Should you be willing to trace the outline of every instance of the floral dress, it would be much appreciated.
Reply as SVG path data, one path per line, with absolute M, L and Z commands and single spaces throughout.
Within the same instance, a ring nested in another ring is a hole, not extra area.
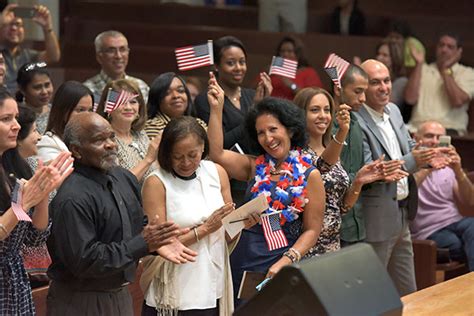
M 321 172 L 321 176 L 323 181 L 326 193 L 326 208 L 324 214 L 323 226 L 316 245 L 309 250 L 305 257 L 308 258 L 339 250 L 340 248 L 340 241 L 341 213 L 347 212 L 343 207 L 344 195 L 350 184 L 349 177 L 339 161 L 334 165 L 330 165 L 320 158 L 309 146 L 303 151 L 310 154 L 314 166 Z

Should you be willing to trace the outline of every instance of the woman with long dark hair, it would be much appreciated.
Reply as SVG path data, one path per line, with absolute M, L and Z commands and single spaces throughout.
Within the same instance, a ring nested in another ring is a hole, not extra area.
M 16 166 L 22 164 L 25 168 L 10 174 L 11 172 L 4 163 L 4 153 L 17 146 L 17 139 L 20 127 L 17 121 L 18 111 L 17 102 L 6 92 L 0 90 L 0 157 L 1 161 L 0 168 L 0 302 L 0 315 L 34 315 L 34 306 L 32 300 L 31 290 L 20 253 L 20 249 L 23 244 L 38 245 L 45 241 L 49 232 L 48 199 L 49 193 L 58 187 L 62 182 L 72 171 L 70 153 L 61 154 L 47 166 L 40 163 L 34 175 L 27 180 L 31 172 L 26 168 L 27 164 L 23 162 L 21 156 L 15 156 L 12 165 Z M 19 180 L 23 176 L 27 179 Z
M 51 111 L 50 111 L 45 133 L 38 144 L 38 155 L 45 163 L 52 159 L 56 158 L 59 153 L 69 151 L 62 139 L 64 130 L 67 123 L 73 116 L 80 112 L 93 111 L 94 97 L 91 91 L 81 83 L 76 81 L 67 81 L 60 85 L 55 94 L 52 102 Z

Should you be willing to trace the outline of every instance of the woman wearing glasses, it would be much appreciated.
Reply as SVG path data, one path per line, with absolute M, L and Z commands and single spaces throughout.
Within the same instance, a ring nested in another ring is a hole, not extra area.
M 42 62 L 36 63 L 28 63 L 24 65 L 19 69 L 17 78 L 18 88 L 16 95 L 16 101 L 22 103 L 34 111 L 38 116 L 36 122 L 38 131 L 42 134 L 45 132 L 51 106 L 50 102 L 53 95 L 53 86 L 49 72 L 46 63 Z

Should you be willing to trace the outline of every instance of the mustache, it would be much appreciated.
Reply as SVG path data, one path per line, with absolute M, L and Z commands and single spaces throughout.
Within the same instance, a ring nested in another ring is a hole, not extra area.
M 107 158 L 111 156 L 115 156 L 115 158 L 118 154 L 118 151 L 116 150 L 114 150 L 109 152 L 105 154 L 104 154 L 103 158 Z

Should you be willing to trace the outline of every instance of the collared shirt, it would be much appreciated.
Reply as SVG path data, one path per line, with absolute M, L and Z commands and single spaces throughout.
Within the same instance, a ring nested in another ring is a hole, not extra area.
M 83 84 L 87 87 L 93 92 L 94 96 L 94 102 L 99 103 L 103 90 L 109 81 L 110 82 L 114 80 L 108 76 L 102 69 L 101 72 L 95 76 L 86 80 Z M 130 76 L 125 73 L 124 79 L 135 82 L 138 86 L 146 103 L 148 98 L 149 86 L 142 80 L 138 78 Z
M 399 142 L 392 125 L 389 119 L 390 118 L 389 114 L 385 112 L 382 114 L 374 110 L 365 104 L 364 106 L 374 121 L 383 137 L 384 141 L 387 146 L 389 154 L 391 159 L 401 159 L 403 156 Z M 409 192 L 408 187 L 408 182 L 407 178 L 403 178 L 397 182 L 397 200 L 402 200 L 408 197 Z
M 348 174 L 351 181 L 353 181 L 356 174 L 364 164 L 363 147 L 363 136 L 361 128 L 357 118 L 352 111 L 350 114 L 350 128 L 346 140 L 347 145 L 343 147 L 340 157 L 343 168 Z M 364 240 L 366 235 L 364 219 L 361 204 L 358 200 L 351 209 L 342 217 L 341 230 L 341 239 L 348 242 L 354 242 Z M 338 127 L 337 121 L 334 121 L 334 125 L 333 134 L 335 134 Z
M 98 290 L 118 288 L 126 282 L 132 282 L 138 259 L 148 254 L 148 247 L 141 233 L 143 226 L 144 219 L 139 186 L 135 177 L 128 171 L 120 167 L 114 168 L 106 174 L 97 169 L 86 166 L 76 161 L 74 165 L 75 170 L 64 182 L 50 205 L 50 214 L 53 222 L 48 247 L 53 262 L 47 273 L 51 279 L 68 284 L 82 290 Z M 112 194 L 113 189 L 119 196 L 128 213 L 123 214 L 122 209 Z M 123 237 L 131 234 L 129 238 Z
M 419 95 L 417 104 L 413 107 L 411 119 L 409 125 L 412 132 L 416 131 L 420 124 L 427 120 L 435 120 L 439 122 L 446 128 L 454 129 L 463 134 L 466 132 L 469 118 L 468 113 L 469 102 L 460 107 L 456 108 L 452 106 L 444 86 L 444 81 L 436 64 L 423 64 L 422 69 L 420 83 Z M 451 67 L 453 76 L 456 83 L 470 98 L 474 97 L 474 68 L 468 67 L 457 63 Z
M 14 95 L 17 90 L 17 80 L 18 69 L 22 67 L 24 64 L 32 62 L 37 62 L 40 52 L 36 50 L 25 48 L 19 47 L 17 52 L 15 55 L 11 55 L 9 48 L 4 48 L 2 51 L 3 56 L 5 61 L 6 71 L 5 83 L 9 92 Z
M 454 171 L 451 168 L 447 167 L 439 170 L 433 170 L 418 187 L 418 210 L 415 218 L 410 224 L 410 228 L 413 238 L 420 239 L 426 239 L 434 233 L 450 225 L 463 219 L 463 217 L 459 212 L 455 200 L 454 187 L 457 183 Z

